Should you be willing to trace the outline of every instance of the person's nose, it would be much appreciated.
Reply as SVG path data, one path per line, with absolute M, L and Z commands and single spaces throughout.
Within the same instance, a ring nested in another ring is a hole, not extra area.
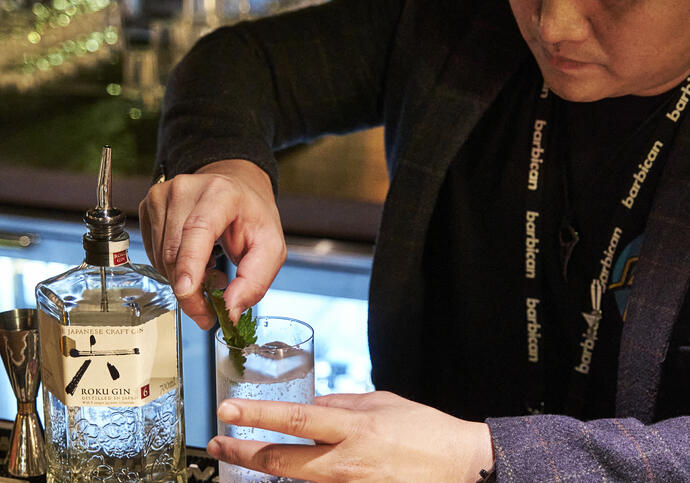
M 570 41 L 577 42 L 585 40 L 590 32 L 590 27 L 589 20 L 584 11 L 581 0 L 540 0 L 538 8 L 534 20 L 541 38 L 545 44 L 553 44 Z

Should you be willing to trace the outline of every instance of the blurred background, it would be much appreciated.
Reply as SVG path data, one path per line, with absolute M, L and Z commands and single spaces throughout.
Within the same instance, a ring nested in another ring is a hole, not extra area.
M 168 72 L 199 37 L 217 27 L 318 4 L 324 0 L 0 0 L 0 311 L 35 306 L 34 285 L 81 262 L 83 257 L 81 215 L 95 204 L 97 173 L 102 144 L 113 146 L 113 196 L 115 205 L 127 213 L 131 239 L 130 259 L 138 263 L 147 263 L 136 216 L 138 203 L 145 195 L 152 177 L 159 109 Z M 388 186 L 381 128 L 339 137 L 330 136 L 277 153 L 281 178 L 278 203 L 288 243 L 288 259 L 265 298 L 254 309 L 261 315 L 282 315 L 304 320 L 315 328 L 316 394 L 372 391 L 367 336 L 367 295 L 374 241 L 382 204 Z M 203 447 L 215 431 L 215 392 L 212 337 L 183 317 L 185 404 L 188 444 Z M 5 372 L 0 371 L 0 419 L 13 420 L 17 409 Z

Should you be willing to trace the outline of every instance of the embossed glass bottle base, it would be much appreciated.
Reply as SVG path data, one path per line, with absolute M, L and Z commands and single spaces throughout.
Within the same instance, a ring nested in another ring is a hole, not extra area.
M 181 418 L 178 412 L 178 390 L 173 390 L 146 405 L 139 407 L 86 407 L 68 408 L 49 391 L 44 391 L 45 409 L 50 411 L 51 425 L 46 428 L 46 440 L 53 442 L 47 446 L 49 466 L 46 482 L 119 482 L 186 482 L 186 472 L 185 449 Z

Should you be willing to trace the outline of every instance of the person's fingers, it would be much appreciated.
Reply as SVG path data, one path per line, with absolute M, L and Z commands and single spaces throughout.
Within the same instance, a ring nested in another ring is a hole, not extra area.
M 195 294 L 178 300 L 181 308 L 188 316 L 194 320 L 201 329 L 206 330 L 210 329 L 215 325 L 217 317 L 214 311 L 210 305 L 206 296 L 203 292 L 203 287 L 200 287 L 200 295 Z M 208 289 L 212 290 L 225 288 L 227 284 L 227 275 L 219 270 L 209 269 L 205 271 L 203 283 Z
M 209 304 L 209 303 L 200 286 L 199 286 L 196 291 L 186 295 L 183 299 L 178 297 L 178 302 L 181 310 L 188 316 L 194 320 L 201 329 L 208 330 L 214 326 L 216 321 L 216 316 Z
M 207 451 L 212 457 L 229 463 L 265 473 L 291 478 L 312 481 L 324 481 L 332 479 L 332 471 L 335 463 L 332 454 L 333 446 L 327 445 L 277 444 L 248 440 L 241 440 L 224 436 L 216 436 L 207 444 Z
M 147 246 L 147 254 L 153 266 L 163 275 L 169 278 L 164 265 L 162 262 L 161 249 L 162 238 L 165 220 L 166 209 L 165 202 L 165 191 L 167 187 L 163 184 L 158 184 L 152 186 L 143 202 L 145 206 L 139 210 L 145 213 L 147 227 L 148 226 L 150 242 Z
M 175 281 L 173 287 L 181 308 L 185 313 L 196 321 L 199 326 L 205 329 L 211 328 L 215 322 L 215 317 L 210 310 L 208 303 L 203 294 L 202 285 L 205 278 L 206 264 L 211 255 L 215 241 L 220 235 L 234 220 L 232 214 L 235 209 L 232 199 L 232 195 L 226 191 L 215 189 L 211 186 L 208 186 L 185 220 L 181 228 L 182 235 L 177 254 L 173 277 Z
M 339 443 L 345 439 L 353 423 L 354 414 L 347 409 L 322 407 L 307 404 L 262 400 L 232 399 L 225 399 L 218 407 L 218 417 L 221 421 L 236 425 L 260 428 L 331 444 Z
M 140 202 L 138 212 L 139 210 L 139 225 L 146 253 L 148 258 L 153 265 L 154 255 L 151 236 L 151 224 L 146 207 L 146 201 L 145 199 Z
M 285 260 L 286 252 L 284 240 L 280 231 L 276 229 L 276 233 L 266 233 L 265 235 L 256 237 L 256 242 L 252 244 L 241 258 L 237 267 L 235 278 L 230 282 L 224 296 L 230 319 L 236 322 L 244 310 L 254 305 L 263 297 L 273 281 Z
M 315 397 L 314 401 L 314 405 L 332 408 L 353 409 L 359 409 L 366 401 L 368 394 L 360 394 L 338 393 Z
M 245 185 L 225 176 L 205 176 L 203 180 L 195 175 L 180 175 L 165 183 L 151 187 L 140 209 L 143 221 L 147 226 L 145 234 L 147 254 L 155 268 L 170 280 L 182 310 L 204 328 L 212 327 L 215 319 L 203 295 L 201 286 L 205 271 L 214 265 L 211 255 L 211 249 L 218 238 L 223 234 L 223 244 L 232 260 L 238 262 L 237 276 L 225 297 L 227 306 L 235 309 L 230 316 L 237 321 L 242 311 L 258 302 L 270 286 L 285 258 L 286 251 L 276 207 L 267 202 L 267 198 L 254 188 L 253 184 Z M 239 165 L 234 168 L 240 174 L 248 170 L 248 166 Z
M 167 207 L 161 245 L 161 260 L 171 284 L 175 286 L 175 268 L 177 261 L 179 248 L 182 241 L 183 229 L 188 217 L 188 214 L 192 213 L 197 202 L 197 192 L 194 185 L 190 181 L 188 177 L 178 177 L 170 183 L 170 187 L 167 191 L 166 207 Z
M 207 262 L 210 257 L 215 241 L 221 234 L 234 220 L 233 214 L 235 207 L 226 203 L 233 203 L 228 194 L 215 190 L 211 194 L 208 189 L 200 198 L 181 226 L 181 237 L 177 253 L 174 278 L 175 282 L 174 288 L 177 296 L 182 298 L 196 292 L 202 282 L 205 269 Z

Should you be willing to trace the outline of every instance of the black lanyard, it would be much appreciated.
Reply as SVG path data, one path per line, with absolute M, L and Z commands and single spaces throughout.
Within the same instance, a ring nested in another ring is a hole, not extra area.
M 625 230 L 633 224 L 634 217 L 645 216 L 636 209 L 636 201 L 655 168 L 670 149 L 673 139 L 682 120 L 686 105 L 690 103 L 690 76 L 679 87 L 671 102 L 662 106 L 663 115 L 656 123 L 649 146 L 638 157 L 640 161 L 622 178 L 624 187 L 615 205 L 611 207 L 612 219 L 607 244 L 601 249 L 602 258 L 596 262 L 591 283 L 586 289 L 591 303 L 582 313 L 582 334 L 576 343 L 578 347 L 576 359 L 573 363 L 566 411 L 572 415 L 580 412 L 586 400 L 591 364 L 597 345 L 599 327 L 602 319 L 601 300 L 607 288 L 615 257 Z M 554 105 L 553 96 L 544 85 L 537 97 L 534 123 L 531 128 L 531 140 L 527 168 L 524 222 L 525 226 L 524 297 L 527 348 L 526 357 L 528 371 L 526 408 L 531 414 L 544 412 L 545 375 L 544 328 L 549 324 L 544 311 L 544 286 L 542 246 L 543 223 L 542 214 L 548 200 L 544 200 L 545 173 L 552 164 L 566 164 L 560 160 L 548 158 L 545 153 L 554 158 L 551 140 Z M 566 244 L 566 257 L 572 249 L 572 244 Z

